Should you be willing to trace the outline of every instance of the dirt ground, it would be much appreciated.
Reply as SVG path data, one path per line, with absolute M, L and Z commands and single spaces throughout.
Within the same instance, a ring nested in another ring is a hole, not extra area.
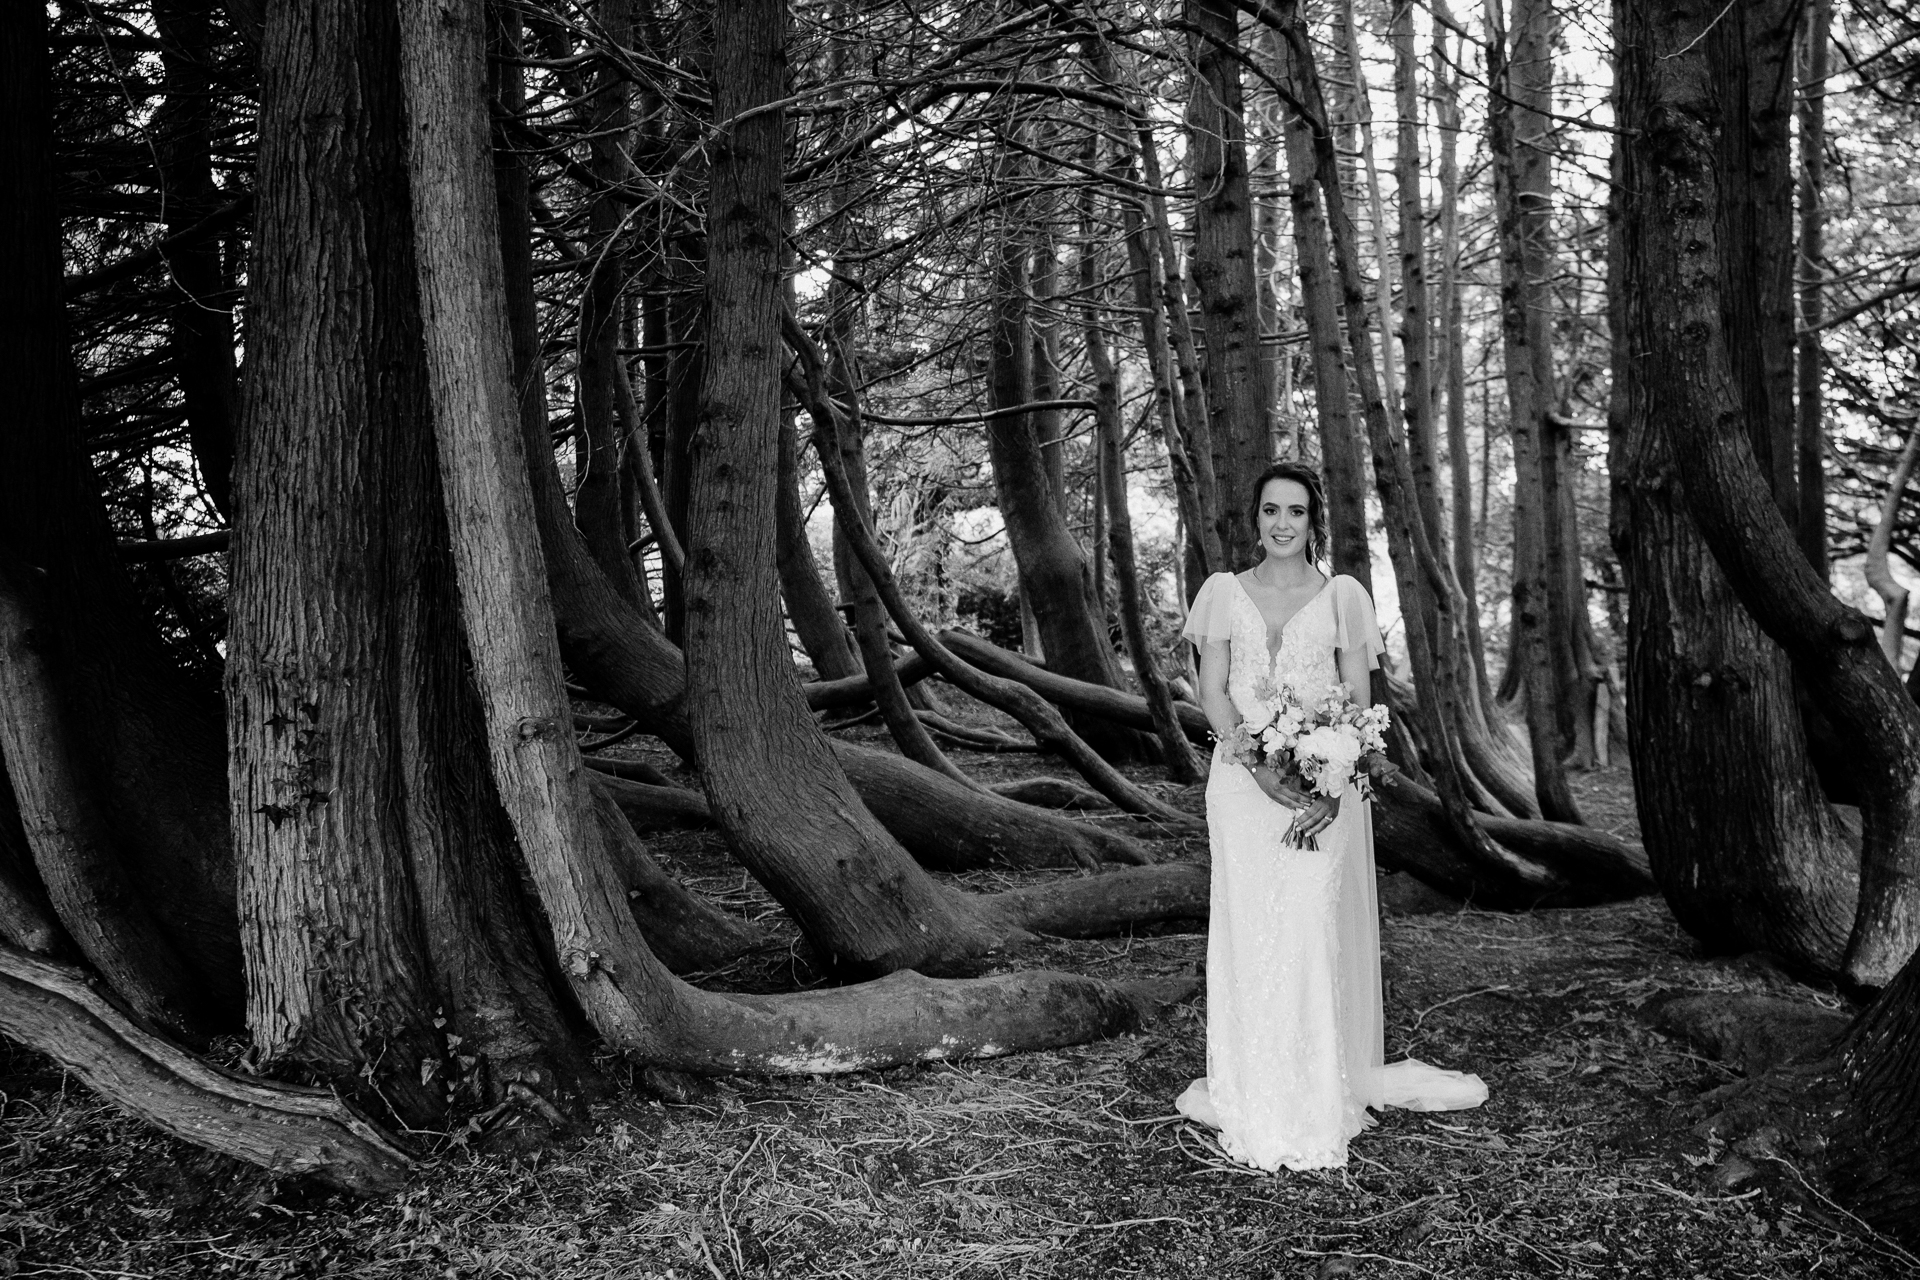
M 43 1059 L 0 1043 L 0 1277 L 537 1277 L 717 1280 L 751 1277 L 1572 1277 L 1699 1278 L 1920 1276 L 1920 1262 L 1855 1225 L 1784 1160 L 1752 1152 L 1753 1175 L 1728 1186 L 1728 1153 L 1693 1129 L 1709 1108 L 1698 1100 L 1735 1073 L 1651 1029 L 1643 1007 L 1662 992 L 1754 991 L 1838 1009 L 1843 1002 L 1752 959 L 1703 958 L 1656 899 L 1590 910 L 1507 915 L 1435 906 L 1386 877 L 1387 1050 L 1481 1073 L 1492 1097 L 1479 1111 L 1432 1115 L 1391 1112 L 1355 1142 L 1345 1171 L 1259 1175 L 1229 1163 L 1206 1133 L 1172 1115 L 1171 1098 L 1203 1068 L 1204 996 L 1169 1009 L 1142 1033 L 1067 1050 L 837 1079 L 728 1080 L 679 1105 L 637 1091 L 596 1108 L 590 1137 L 534 1160 L 496 1156 L 449 1135 L 413 1134 L 425 1157 L 409 1192 L 365 1202 L 282 1181 L 159 1136 L 107 1108 Z M 1117 977 L 1195 973 L 1204 960 L 1204 934 L 1164 928 L 1104 941 L 1050 943 L 1005 961 Z M 711 833 L 685 832 L 652 840 L 663 861 L 729 906 L 779 925 L 778 910 L 727 861 Z M 702 980 L 723 988 L 773 989 L 820 982 L 792 931 L 790 944 Z M 1630 779 L 1618 768 L 1578 780 L 1592 821 L 1633 839 Z M 1064 769 L 1031 756 L 965 757 L 967 767 L 989 780 Z M 983 890 L 1026 877 L 984 872 L 964 879 Z M 1200 853 L 1191 843 L 1160 842 L 1162 856 Z

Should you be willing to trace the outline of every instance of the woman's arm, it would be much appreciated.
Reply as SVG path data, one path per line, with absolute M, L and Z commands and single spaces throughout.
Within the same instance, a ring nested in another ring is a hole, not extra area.
M 1198 645 L 1198 693 L 1200 704 L 1216 737 L 1225 738 L 1242 719 L 1226 690 L 1230 664 L 1230 645 L 1227 640 L 1208 642 Z
M 1353 704 L 1363 709 L 1371 705 L 1371 670 L 1366 652 L 1355 649 L 1336 650 L 1336 659 L 1341 681 L 1349 687 Z
M 1216 736 L 1224 739 L 1243 719 L 1226 690 L 1230 664 L 1230 643 L 1222 641 L 1199 645 L 1199 691 L 1200 704 Z M 1309 805 L 1309 797 L 1285 784 L 1277 771 L 1265 765 L 1258 765 L 1249 772 L 1264 793 L 1275 802 L 1291 809 L 1299 809 Z M 1332 811 L 1337 812 L 1337 802 Z

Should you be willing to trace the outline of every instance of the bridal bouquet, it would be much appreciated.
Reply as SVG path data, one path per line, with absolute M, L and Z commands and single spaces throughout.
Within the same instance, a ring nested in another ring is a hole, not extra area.
M 1360 707 L 1354 703 L 1349 685 L 1336 683 L 1317 705 L 1307 705 L 1290 685 L 1269 683 L 1255 688 L 1259 706 L 1225 740 L 1225 754 L 1248 768 L 1265 763 L 1310 792 L 1329 797 L 1341 795 L 1351 783 L 1364 798 L 1372 792 L 1366 757 L 1384 752 L 1389 713 L 1385 706 Z

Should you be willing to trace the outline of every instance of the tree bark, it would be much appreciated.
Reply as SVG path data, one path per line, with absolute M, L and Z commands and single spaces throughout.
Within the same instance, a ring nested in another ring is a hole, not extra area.
M 514 1086 L 573 1094 L 588 1071 L 546 981 L 539 926 L 522 906 L 511 830 L 480 764 L 482 739 L 458 629 L 453 571 L 436 474 L 412 244 L 397 24 L 390 10 L 335 0 L 274 9 L 262 44 L 263 124 L 248 382 L 235 480 L 236 529 L 227 678 L 230 804 L 238 853 L 252 1039 L 264 1062 L 296 1068 L 363 1098 L 376 1097 L 410 1125 L 442 1121 L 450 1104 L 501 1103 Z M 362 109 L 307 134 L 313 102 L 359 102 Z
M 853 614 L 855 639 L 878 709 L 897 746 L 905 756 L 968 787 L 972 781 L 946 758 L 916 714 L 905 687 L 898 678 L 886 624 L 886 611 L 869 576 L 847 548 L 839 523 L 835 526 L 836 569 Z M 847 475 L 860 520 L 873 524 L 871 487 L 866 464 L 865 427 L 858 392 L 861 380 L 857 351 L 859 295 L 842 281 L 843 268 L 829 285 L 830 391 L 849 410 L 843 429 L 836 434 L 841 466 Z
M 775 520 L 776 566 L 788 615 L 821 680 L 865 679 L 861 662 L 824 582 L 808 536 L 799 494 L 799 443 L 797 422 L 789 414 L 784 418 L 778 446 Z
M 1221 496 L 1215 522 L 1228 568 L 1252 562 L 1257 535 L 1241 512 L 1241 503 L 1251 504 L 1254 480 L 1270 462 L 1271 370 L 1260 343 L 1251 196 L 1246 153 L 1244 109 L 1238 49 L 1238 14 L 1232 0 L 1185 0 L 1186 22 L 1196 30 L 1191 52 L 1194 68 L 1188 103 L 1189 142 L 1195 195 L 1193 269 L 1207 345 L 1204 375 L 1215 472 Z
M 338 1189 L 362 1195 L 392 1195 L 404 1187 L 412 1162 L 406 1153 L 330 1090 L 272 1083 L 223 1071 L 142 1028 L 100 994 L 83 971 L 0 947 L 0 1032 L 50 1057 L 118 1107 L 176 1137 L 287 1177 L 309 1176 Z
M 1511 45 L 1502 10 L 1505 0 L 1489 0 L 1489 100 L 1488 123 L 1500 222 L 1502 334 L 1515 476 L 1513 503 L 1512 640 L 1510 663 L 1525 694 L 1536 794 L 1541 813 L 1551 820 L 1580 821 L 1563 760 L 1573 733 L 1571 662 L 1558 659 L 1571 627 L 1564 597 L 1550 571 L 1561 557 L 1552 550 L 1560 527 L 1543 470 L 1550 464 L 1547 419 L 1553 395 L 1553 368 L 1546 282 L 1551 268 L 1551 174 L 1546 111 L 1551 93 L 1551 37 L 1555 19 L 1550 0 L 1515 0 Z
M 1054 485 L 1033 413 L 1015 413 L 990 420 L 987 432 L 996 495 L 1025 596 L 1031 606 L 1046 659 L 1057 669 L 1093 683 L 1114 684 L 1114 666 L 1104 626 L 1096 621 L 1089 606 L 1086 559 L 1071 530 Z M 1033 402 L 1034 388 L 1029 236 L 1017 213 L 1001 231 L 991 286 L 993 319 L 989 357 L 989 404 L 996 410 Z M 1104 758 L 1124 760 L 1137 757 L 1140 745 L 1135 735 L 1096 723 L 1077 729 Z
M 1912 1246 L 1920 1243 L 1920 1119 L 1920 960 L 1909 959 L 1893 982 L 1854 1023 L 1841 1046 L 1839 1076 L 1848 1104 L 1831 1133 L 1826 1173 L 1840 1199 L 1870 1225 Z
M 50 959 L 67 960 L 78 954 L 59 922 L 45 887 L 34 865 L 32 851 L 7 772 L 4 759 L 0 759 L 0 942 Z
M 191 969 L 124 870 L 120 850 L 78 777 L 70 730 L 58 705 L 44 648 L 46 629 L 39 625 L 25 573 L 17 564 L 0 565 L 0 707 L 0 756 L 4 756 L 34 866 L 59 919 L 65 923 L 84 958 L 118 990 L 140 1016 L 176 1034 L 200 1034 L 219 1020 Z
M 1365 499 L 1367 480 L 1361 435 L 1353 420 L 1350 387 L 1326 222 L 1316 183 L 1317 163 L 1311 122 L 1290 102 L 1285 119 L 1286 159 L 1296 261 L 1315 388 L 1315 405 L 1334 571 L 1354 577 L 1372 594 L 1373 584 Z M 1269 27 L 1272 61 L 1296 99 L 1305 97 L 1280 30 Z
M 1151 711 L 1161 757 L 1174 781 L 1188 785 L 1205 779 L 1205 772 L 1176 717 L 1171 690 L 1158 666 L 1146 630 L 1143 600 L 1127 494 L 1119 381 L 1103 330 L 1104 316 L 1098 305 L 1089 305 L 1084 326 L 1084 341 L 1093 384 L 1103 502 L 1108 510 L 1108 532 L 1123 631 L 1136 676 Z M 1079 283 L 1082 296 L 1093 301 L 1099 297 L 1100 263 L 1093 236 L 1093 196 L 1090 188 L 1083 193 Z
M 1799 117 L 1800 172 L 1799 177 L 1799 335 L 1797 339 L 1797 398 L 1796 415 L 1797 497 L 1796 532 L 1809 562 L 1823 578 L 1830 572 L 1826 534 L 1826 493 L 1824 459 L 1824 369 L 1820 329 L 1825 317 L 1824 183 L 1825 179 L 1825 105 L 1830 61 L 1832 0 L 1811 0 L 1806 9 Z
M 1492 732 L 1500 732 L 1488 673 L 1477 588 L 1477 562 L 1471 463 L 1466 430 L 1467 407 L 1464 314 L 1460 285 L 1462 270 L 1459 224 L 1460 181 L 1456 151 L 1461 127 L 1456 60 L 1447 50 L 1448 23 L 1453 19 L 1443 0 L 1436 0 L 1435 14 L 1446 20 L 1433 23 L 1433 68 L 1440 153 L 1441 282 L 1438 303 L 1443 340 L 1448 449 L 1451 481 L 1454 574 L 1463 598 L 1467 637 L 1480 713 Z
M 589 141 L 588 171 L 601 186 L 589 196 L 585 281 L 578 306 L 575 351 L 577 418 L 574 442 L 574 517 L 590 551 L 617 591 L 638 603 L 645 593 L 628 546 L 635 540 L 626 502 L 622 457 L 626 443 L 621 430 L 617 382 L 625 377 L 619 352 L 621 299 L 625 283 L 625 247 L 619 238 L 629 212 L 617 192 L 633 175 L 627 151 L 633 127 L 628 73 L 618 56 L 602 48 L 594 81 L 580 110 L 580 127 Z M 596 43 L 623 50 L 635 43 L 634 0 L 597 0 L 593 10 Z
M 191 682 L 172 666 L 119 558 L 87 457 L 62 297 L 60 232 L 54 198 L 49 59 L 45 11 L 28 4 L 7 9 L 0 21 L 0 163 L 11 182 L 0 216 L 0 305 L 18 329 L 14 340 L 0 344 L 0 371 L 13 411 L 0 418 L 0 547 L 6 548 L 9 576 L 26 570 L 36 617 L 35 660 L 45 664 L 53 720 L 66 733 L 75 799 L 97 820 L 130 892 L 191 970 L 200 1007 L 213 1013 L 200 1032 L 237 1024 L 242 1006 L 240 950 L 231 846 L 227 830 L 219 705 L 212 691 Z M 63 918 L 76 937 L 93 926 Z
M 742 27 L 717 43 L 715 116 L 720 121 L 746 116 L 726 129 L 711 158 L 707 283 L 708 356 L 701 397 L 703 415 L 690 451 L 687 599 L 687 712 L 703 782 L 729 848 L 781 901 L 813 939 L 851 967 L 881 972 L 918 965 L 944 954 L 982 950 L 995 938 L 988 923 L 921 874 L 860 801 L 805 707 L 793 675 L 779 615 L 771 527 L 761 514 L 772 510 L 782 364 L 783 115 L 773 104 L 786 94 L 784 10 L 756 1 L 742 5 Z M 872 679 L 877 655 L 865 652 Z
M 1769 224 L 1731 219 L 1723 205 L 1742 200 L 1753 169 L 1737 163 L 1740 148 L 1784 146 L 1785 111 L 1732 116 L 1729 105 L 1748 99 L 1750 64 L 1790 37 L 1790 6 L 1781 3 L 1716 28 L 1705 13 L 1634 4 L 1623 9 L 1623 123 L 1637 140 L 1627 151 L 1625 245 L 1634 422 L 1644 441 L 1668 447 L 1688 513 L 1739 602 L 1787 656 L 1819 708 L 1848 736 L 1861 761 L 1863 835 L 1858 858 L 1859 890 L 1841 970 L 1860 985 L 1885 985 L 1913 952 L 1920 911 L 1920 713 L 1878 648 L 1871 623 L 1835 599 L 1801 552 L 1755 451 L 1752 429 L 1770 423 L 1767 406 L 1752 401 L 1768 387 L 1753 371 L 1765 368 L 1766 333 L 1733 329 L 1719 292 L 1735 260 L 1752 261 L 1757 276 L 1771 272 L 1761 257 L 1791 253 L 1784 224 L 1767 244 L 1739 238 Z M 1736 856 L 1779 858 L 1789 864 L 1762 881 L 1761 893 L 1786 891 L 1833 866 L 1843 875 L 1851 861 L 1821 840 L 1739 845 Z M 1795 771 L 1778 782 L 1797 790 L 1795 815 L 1821 813 L 1796 733 L 1784 726 L 1761 738 L 1748 726 L 1735 726 L 1743 757 L 1766 765 L 1784 754 Z M 1767 789 L 1728 790 L 1724 775 L 1713 784 L 1721 796 L 1739 794 L 1743 801 L 1714 809 L 1755 811 L 1770 803 Z M 1734 119 L 1778 135 L 1730 144 L 1719 137 Z M 1740 672 L 1724 665 L 1692 683 L 1706 690 Z M 1762 349 L 1737 363 L 1729 349 L 1742 342 Z M 1636 772 L 1643 735 L 1663 750 L 1673 742 L 1635 732 Z M 1784 701 L 1787 680 L 1782 672 L 1766 689 Z M 1646 585 L 1670 594 L 1674 585 L 1655 576 Z M 1791 930 L 1800 920 L 1787 915 L 1768 924 Z M 1684 775 L 1655 773 L 1661 783 L 1678 784 Z M 1629 707 L 1646 708 L 1649 698 L 1635 694 Z M 1735 856 L 1710 845 L 1703 855 Z M 1679 676 L 1686 657 L 1667 668 Z M 1806 849 L 1821 854 L 1809 868 Z
M 198 237 L 181 241 L 166 253 L 171 299 L 169 321 L 172 362 L 186 411 L 189 443 L 209 497 L 222 515 L 230 516 L 230 477 L 234 447 L 233 420 L 236 391 L 232 311 L 222 299 L 225 289 L 219 237 Z M 165 0 L 152 6 L 155 29 L 160 34 L 165 100 L 156 116 L 161 180 L 165 191 L 166 233 L 171 238 L 215 213 L 229 198 L 214 185 L 211 146 L 217 104 L 211 72 L 215 49 L 211 21 L 216 5 L 209 0 Z

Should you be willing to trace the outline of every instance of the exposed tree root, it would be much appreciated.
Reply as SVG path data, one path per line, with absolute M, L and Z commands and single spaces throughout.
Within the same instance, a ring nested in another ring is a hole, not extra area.
M 766 1072 L 772 1074 L 845 1073 L 940 1059 L 989 1057 L 1062 1046 L 1137 1029 L 1154 1006 L 1180 1000 L 1197 988 L 1197 980 L 1110 983 L 1055 971 L 1033 971 L 970 979 L 934 979 L 907 970 L 869 983 L 789 995 L 715 997 L 737 1005 L 740 1014 L 715 1042 L 739 1046 L 723 1057 L 715 1053 L 688 1069 Z
M 810 711 L 834 710 L 866 706 L 875 701 L 870 680 L 864 674 L 844 678 L 814 681 L 801 685 Z M 915 652 L 896 662 L 895 672 L 903 687 L 910 688 L 935 673 L 932 665 Z
M 0 1031 L 48 1055 L 116 1105 L 179 1138 L 284 1175 L 308 1175 L 341 1189 L 362 1194 L 388 1194 L 404 1186 L 411 1160 L 391 1140 L 330 1091 L 271 1083 L 228 1073 L 143 1029 L 99 994 L 82 971 L 0 947 Z
M 939 870 L 968 870 L 995 864 L 1035 867 L 1080 866 L 1090 868 L 1109 862 L 1144 864 L 1153 861 L 1146 848 L 1137 842 L 1101 828 L 1055 816 L 1027 804 L 963 786 L 895 754 L 845 743 L 834 743 L 836 757 L 870 810 L 920 864 Z
M 594 786 L 612 798 L 635 831 L 642 834 L 656 830 L 710 826 L 713 820 L 705 794 L 684 787 L 632 781 L 615 774 L 595 772 Z
M 1112 804 L 1099 794 L 1068 780 L 1054 777 L 1033 777 L 995 784 L 990 788 L 995 794 L 1027 804 L 1050 809 L 1091 811 L 1112 810 Z
M 1210 868 L 1197 862 L 1177 862 L 1148 867 L 1125 868 L 1002 892 L 988 901 L 1028 932 L 1065 937 L 1092 937 L 1112 934 L 1130 926 L 1175 919 L 1204 921 L 1209 915 Z
M 946 629 L 938 637 L 956 655 L 989 674 L 1021 683 L 1058 705 L 1077 714 L 1091 715 L 1151 732 L 1154 728 L 1150 710 L 1144 697 L 1060 675 L 964 630 Z M 1176 712 L 1190 739 L 1201 744 L 1207 742 L 1210 728 L 1201 709 L 1188 702 L 1175 702 Z
M 1478 819 L 1493 838 L 1490 860 L 1455 837 L 1435 793 L 1403 776 L 1391 776 L 1376 787 L 1375 855 L 1382 866 L 1407 872 L 1450 896 L 1497 909 L 1596 905 L 1656 891 L 1642 855 L 1611 836 L 1583 826 L 1482 816 Z

